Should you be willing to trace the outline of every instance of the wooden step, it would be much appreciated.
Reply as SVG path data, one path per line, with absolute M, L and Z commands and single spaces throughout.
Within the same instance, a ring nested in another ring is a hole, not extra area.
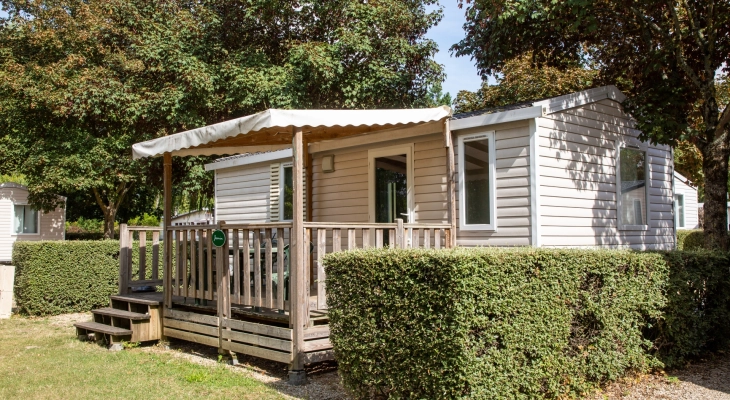
M 112 308 L 102 308 L 91 311 L 94 314 L 96 314 L 133 320 L 150 320 L 150 315 Z
M 120 295 L 113 295 L 109 297 L 113 300 L 122 301 L 131 303 L 149 305 L 161 305 L 163 302 L 163 294 L 156 292 L 150 292 L 148 293 L 143 293 Z
M 125 336 L 132 335 L 133 331 L 126 329 L 112 326 L 94 322 L 80 322 L 74 324 L 75 327 L 89 331 L 102 333 L 114 336 Z

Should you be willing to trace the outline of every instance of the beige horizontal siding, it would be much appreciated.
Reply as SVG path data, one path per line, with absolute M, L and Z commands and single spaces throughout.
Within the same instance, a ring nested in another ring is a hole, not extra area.
M 650 145 L 647 154 L 651 180 L 647 188 L 649 192 L 648 230 L 640 231 L 619 230 L 617 224 L 616 152 L 615 139 L 638 138 L 639 131 L 635 129 L 635 124 L 623 111 L 620 105 L 613 101 L 605 100 L 600 102 L 563 111 L 538 119 L 538 153 L 540 168 L 540 226 L 541 243 L 545 246 L 595 246 L 645 248 L 673 248 L 673 239 L 671 179 L 671 152 L 664 146 Z
M 216 170 L 216 220 L 231 223 L 271 222 L 270 185 L 270 164 L 277 161 L 263 163 Z

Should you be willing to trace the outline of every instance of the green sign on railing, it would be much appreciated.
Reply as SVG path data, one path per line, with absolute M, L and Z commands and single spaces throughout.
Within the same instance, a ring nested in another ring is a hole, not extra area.
M 212 232 L 212 241 L 213 245 L 217 247 L 221 247 L 225 244 L 226 240 L 226 236 L 224 232 L 221 230 L 216 230 Z

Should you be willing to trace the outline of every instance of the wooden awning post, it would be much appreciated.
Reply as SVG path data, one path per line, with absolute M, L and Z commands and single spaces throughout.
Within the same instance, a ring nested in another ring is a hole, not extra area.
M 293 332 L 293 345 L 292 360 L 289 375 L 290 384 L 303 384 L 306 380 L 306 374 L 304 370 L 303 350 L 304 344 L 304 329 L 308 323 L 307 306 L 306 270 L 305 272 L 306 256 L 304 238 L 304 214 L 303 183 L 302 179 L 304 166 L 304 160 L 305 156 L 303 146 L 303 133 L 301 128 L 295 127 L 292 132 L 293 166 L 292 170 L 293 194 L 292 200 L 293 206 L 291 245 L 291 258 L 290 269 L 291 283 L 290 287 L 291 293 L 291 302 L 290 315 Z
M 172 232 L 167 229 L 171 225 L 172 209 L 172 157 L 171 153 L 164 153 L 163 158 L 163 183 L 164 191 L 163 230 L 164 238 L 163 275 L 164 308 L 172 308 L 172 282 L 171 278 L 172 270 L 172 243 L 173 239 Z
M 443 133 L 444 135 L 444 145 L 446 150 L 447 188 L 448 218 L 448 222 L 451 227 L 450 232 L 446 237 L 446 246 L 452 248 L 456 246 L 456 204 L 455 191 L 456 181 L 454 161 L 454 153 L 453 142 L 450 127 L 450 121 L 447 117 L 444 121 Z

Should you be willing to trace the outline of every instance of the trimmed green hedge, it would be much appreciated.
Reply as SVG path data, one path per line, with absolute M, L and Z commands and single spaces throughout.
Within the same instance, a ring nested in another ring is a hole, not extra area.
M 704 248 L 704 230 L 677 230 L 677 250 L 699 250 Z
M 89 311 L 109 304 L 109 296 L 118 292 L 119 260 L 119 240 L 102 240 L 100 241 L 64 241 L 14 242 L 12 261 L 16 268 L 15 289 L 15 299 L 21 314 L 37 316 Z M 133 250 L 133 275 L 138 274 L 138 257 L 139 251 L 136 241 Z M 152 246 L 150 241 L 147 247 L 147 271 L 148 279 L 151 272 Z
M 587 250 L 515 249 L 458 249 L 444 251 L 375 249 L 330 254 L 325 258 L 331 338 L 345 386 L 359 398 L 376 397 L 409 398 L 522 398 L 574 396 L 604 382 L 617 379 L 629 371 L 642 371 L 661 366 L 661 358 L 670 354 L 672 363 L 718 342 L 699 340 L 716 334 L 722 299 L 710 302 L 712 321 L 690 327 L 708 314 L 694 310 L 708 299 L 702 294 L 674 297 L 671 292 L 694 293 L 695 284 L 715 278 L 722 263 L 727 271 L 727 257 L 707 254 Z M 708 263 L 707 270 L 696 270 L 702 263 Z M 664 343 L 658 350 L 651 342 Z

